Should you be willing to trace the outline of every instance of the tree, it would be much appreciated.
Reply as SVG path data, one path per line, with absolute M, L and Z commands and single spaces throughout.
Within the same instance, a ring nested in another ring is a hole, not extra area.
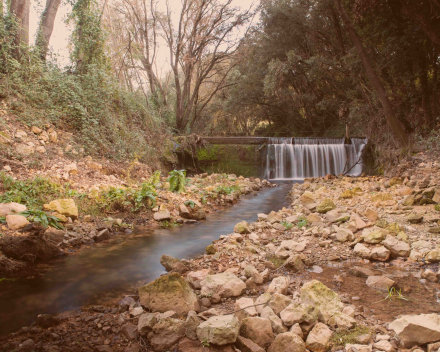
M 232 0 L 222 2 L 218 0 L 182 0 L 182 6 L 180 11 L 178 24 L 176 29 L 172 21 L 172 13 L 169 3 L 167 3 L 167 13 L 159 18 L 165 40 L 169 50 L 169 58 L 174 80 L 176 95 L 175 111 L 176 117 L 176 129 L 180 132 L 184 132 L 192 127 L 198 119 L 215 94 L 229 86 L 227 78 L 232 69 L 231 60 L 239 45 L 236 31 L 251 18 L 252 14 L 250 10 L 242 12 L 231 6 Z M 202 85 L 209 88 L 204 96 L 200 95 Z
M 25 46 L 26 48 L 29 44 L 29 18 L 30 4 L 30 0 L 11 0 L 10 7 L 11 13 L 15 15 L 16 20 L 18 24 L 18 29 L 16 33 L 15 44 L 15 51 L 14 55 L 16 59 L 20 59 L 20 46 Z
M 53 31 L 55 18 L 59 7 L 62 0 L 46 0 L 46 6 L 41 18 L 37 34 L 36 45 L 40 51 L 40 56 L 43 61 L 45 61 L 47 55 L 49 44 L 50 39 Z

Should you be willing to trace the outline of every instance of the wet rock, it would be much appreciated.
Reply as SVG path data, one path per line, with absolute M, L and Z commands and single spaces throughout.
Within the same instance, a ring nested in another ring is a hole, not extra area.
M 287 332 L 278 335 L 270 346 L 267 352 L 306 352 L 306 348 L 304 342 L 298 335 L 291 332 Z
M 373 260 L 382 261 L 384 262 L 389 260 L 391 253 L 392 252 L 383 246 L 379 246 L 381 247 L 376 247 L 372 249 L 371 254 L 371 259 Z
M 280 316 L 283 323 L 287 326 L 291 326 L 295 324 L 308 323 L 313 323 L 317 321 L 319 314 L 319 310 L 315 307 L 311 305 L 293 303 L 288 306 L 282 311 L 280 312 Z
M 366 282 L 367 286 L 372 287 L 370 288 L 376 289 L 382 291 L 387 291 L 396 284 L 395 283 L 392 279 L 391 279 L 385 276 L 369 276 Z
M 435 342 L 440 340 L 440 315 L 433 313 L 431 314 L 409 315 L 405 315 L 393 321 L 389 326 L 390 329 L 395 331 L 405 348 L 410 348 L 416 345 L 426 345 L 424 344 Z
M 192 219 L 199 221 L 205 219 L 206 219 L 206 213 L 204 209 L 197 209 L 192 215 Z
M 286 294 L 290 283 L 289 278 L 280 276 L 272 280 L 272 281 L 265 292 L 271 294 L 275 293 Z
M 240 324 L 237 318 L 233 315 L 225 315 L 223 316 L 217 316 L 209 318 L 208 320 L 200 324 L 197 328 L 197 336 L 200 342 L 204 343 L 208 343 L 221 346 L 229 344 L 235 342 L 239 334 Z
M 257 317 L 250 317 L 243 320 L 240 329 L 240 335 L 244 337 L 249 339 L 258 345 L 263 348 L 267 348 L 271 344 L 274 339 L 274 336 L 270 320 Z
M 151 338 L 150 343 L 154 351 L 161 352 L 167 351 L 171 347 L 175 344 L 182 338 L 185 336 L 185 322 L 177 319 L 170 318 L 166 318 L 160 320 L 153 328 L 153 333 L 150 333 Z
M 46 314 L 41 314 L 37 316 L 37 318 L 36 322 L 39 327 L 46 329 L 57 325 L 60 323 L 60 319 L 57 317 L 52 315 Z
M 151 332 L 154 326 L 157 322 L 157 318 L 156 314 L 150 313 L 144 313 L 139 317 L 137 329 L 140 335 L 144 337 L 146 337 L 147 336 L 149 332 Z
M 236 276 L 234 274 L 225 272 L 220 274 L 210 275 L 206 276 L 201 282 L 201 291 L 202 295 L 208 295 L 217 294 L 224 298 L 240 296 L 246 288 L 246 284 Z
M 313 280 L 306 283 L 301 287 L 300 292 L 301 300 L 302 304 L 309 304 L 317 308 L 320 312 L 319 316 L 319 320 L 325 323 L 335 314 L 342 311 L 343 305 L 339 297 L 339 295 L 317 280 Z
M 121 332 L 129 341 L 133 341 L 137 340 L 137 337 L 138 335 L 136 326 L 130 323 L 128 323 L 121 328 Z
M 258 314 L 254 306 L 254 302 L 252 298 L 243 297 L 241 298 L 235 302 L 235 305 L 234 310 L 237 311 L 235 314 L 237 318 L 241 321 L 246 318 L 249 317 L 253 317 L 258 316 Z
M 10 203 L 0 203 L 0 217 L 5 217 L 8 215 L 13 215 L 27 210 L 27 206 L 18 203 L 12 202 Z
M 197 328 L 200 324 L 201 323 L 195 311 L 190 311 L 188 314 L 185 324 L 185 336 L 192 340 L 197 340 Z
M 185 204 L 181 203 L 179 206 L 179 216 L 180 216 L 185 219 L 191 219 L 191 215 L 189 210 Z
M 418 224 L 422 222 L 424 217 L 420 214 L 411 214 L 407 217 L 407 221 L 412 224 Z
M 171 215 L 169 211 L 170 210 L 164 209 L 157 212 L 155 212 L 153 216 L 154 220 L 155 220 L 159 222 L 164 221 L 168 221 L 171 219 Z
M 197 297 L 183 277 L 176 273 L 171 273 L 160 277 L 152 282 L 140 288 L 139 289 L 139 296 L 141 304 L 149 310 L 155 312 L 165 312 L 171 310 L 175 311 L 178 314 L 186 314 L 190 311 L 197 311 L 199 307 Z
M 371 252 L 369 248 L 364 245 L 360 243 L 357 243 L 354 248 L 353 250 L 353 254 L 362 258 L 369 259 L 371 255 Z
M 236 345 L 240 350 L 242 352 L 265 352 L 265 350 L 259 346 L 249 339 L 246 338 L 239 335 L 236 341 Z
M 192 271 L 187 274 L 186 279 L 190 285 L 193 289 L 200 289 L 201 287 L 201 281 L 206 278 L 207 275 L 211 275 L 215 273 L 210 269 L 203 269 L 196 271 Z
M 428 280 L 429 281 L 434 282 L 438 282 L 438 278 L 436 273 L 429 269 L 427 269 L 422 273 L 421 277 Z
M 375 275 L 373 271 L 368 268 L 364 267 L 361 267 L 355 266 L 351 268 L 350 267 L 349 272 L 350 274 L 357 277 L 364 277 L 373 276 Z
M 250 229 L 249 228 L 249 224 L 245 221 L 244 221 L 237 223 L 234 227 L 234 232 L 241 234 L 247 234 L 251 233 Z
M 336 206 L 331 199 L 326 199 L 316 207 L 316 212 L 324 214 L 336 208 Z
M 260 316 L 261 318 L 270 320 L 273 332 L 276 334 L 287 332 L 287 328 L 284 325 L 282 321 L 274 311 L 270 308 L 271 307 L 265 306 L 261 312 Z
M 54 211 L 67 217 L 69 217 L 73 220 L 77 219 L 78 217 L 78 209 L 73 199 L 59 199 L 53 201 L 48 204 L 44 204 L 44 209 L 47 210 Z
M 390 253 L 394 256 L 401 257 L 408 257 L 410 253 L 410 246 L 407 242 L 400 241 L 395 237 L 391 235 L 388 235 L 383 243 L 384 246 L 392 252 Z
M 17 230 L 22 228 L 30 224 L 30 223 L 25 216 L 21 215 L 7 215 L 6 218 L 6 222 L 10 230 Z
M 327 351 L 327 347 L 329 343 L 330 339 L 332 335 L 332 331 L 324 324 L 318 322 L 313 328 L 309 334 L 306 341 L 306 348 L 311 351 L 316 352 L 323 352 Z
M 174 271 L 179 273 L 182 274 L 187 271 L 188 271 L 188 267 L 187 267 L 177 258 L 172 257 L 167 255 L 162 255 L 160 259 L 160 263 L 164 266 L 167 271 Z

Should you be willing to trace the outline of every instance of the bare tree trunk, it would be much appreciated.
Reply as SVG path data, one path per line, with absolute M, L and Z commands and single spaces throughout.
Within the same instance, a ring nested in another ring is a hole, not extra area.
M 341 4 L 341 0 L 334 0 L 337 8 L 347 28 L 349 36 L 356 48 L 359 56 L 362 62 L 368 77 L 377 93 L 383 107 L 386 119 L 390 127 L 402 146 L 410 146 L 410 142 L 409 137 L 396 117 L 383 85 L 379 77 L 375 71 L 368 55 L 347 13 Z
M 20 45 L 22 44 L 29 45 L 29 20 L 30 0 L 11 0 L 10 10 L 15 16 L 18 23 L 18 30 L 16 34 L 15 42 L 15 46 L 16 46 L 14 55 L 17 60 L 20 56 Z
M 53 31 L 55 18 L 59 7 L 62 0 L 46 0 L 46 7 L 42 15 L 37 34 L 36 45 L 40 51 L 40 58 L 45 62 L 48 51 L 49 43 Z

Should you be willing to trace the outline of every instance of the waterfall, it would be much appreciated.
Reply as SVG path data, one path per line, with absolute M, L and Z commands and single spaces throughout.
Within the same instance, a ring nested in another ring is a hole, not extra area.
M 356 138 L 352 138 L 350 144 L 345 144 L 345 138 L 275 138 L 269 138 L 266 165 L 266 178 L 283 180 L 294 179 L 303 179 L 309 177 L 320 177 L 330 174 L 338 175 L 349 169 L 348 175 L 359 176 L 362 172 L 362 162 L 356 164 L 368 139 Z

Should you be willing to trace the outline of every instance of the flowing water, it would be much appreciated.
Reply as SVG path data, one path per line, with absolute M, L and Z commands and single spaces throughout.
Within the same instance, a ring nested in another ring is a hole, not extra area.
M 117 236 L 113 239 L 84 250 L 77 255 L 64 258 L 51 263 L 38 276 L 12 282 L 8 281 L 0 282 L 0 335 L 7 334 L 33 322 L 38 314 L 44 313 L 53 314 L 75 309 L 88 304 L 99 304 L 120 297 L 125 293 L 133 293 L 136 287 L 154 279 L 165 272 L 159 261 L 161 255 L 165 254 L 180 258 L 190 258 L 204 252 L 205 247 L 220 236 L 231 233 L 235 224 L 243 219 L 249 222 L 257 220 L 257 213 L 268 213 L 272 210 L 276 211 L 287 205 L 286 197 L 291 185 L 285 184 L 275 188 L 266 188 L 259 192 L 257 196 L 246 196 L 237 204 L 209 215 L 208 219 L 198 224 L 187 225 L 172 229 L 139 230 L 131 235 Z
M 334 139 L 328 138 L 270 138 L 268 147 L 266 165 L 266 173 L 265 177 L 272 180 L 300 180 L 309 177 L 320 177 L 330 174 L 338 175 L 347 171 L 347 175 L 358 176 L 362 173 L 362 163 L 360 159 L 363 149 L 367 143 L 367 139 L 357 138 L 351 138 L 351 144 L 345 144 L 345 138 Z

